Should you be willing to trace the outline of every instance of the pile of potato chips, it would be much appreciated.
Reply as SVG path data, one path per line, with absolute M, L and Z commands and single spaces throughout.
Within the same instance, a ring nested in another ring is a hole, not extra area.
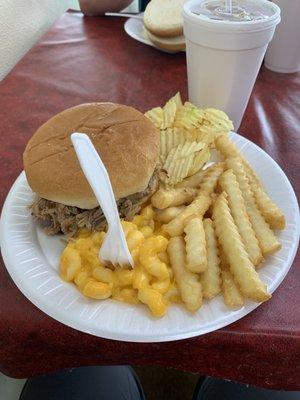
M 214 140 L 218 135 L 228 133 L 233 129 L 233 125 L 226 114 L 222 111 L 211 108 L 205 109 L 198 108 L 191 103 L 187 102 L 183 104 L 179 92 L 162 107 L 157 107 L 150 110 L 144 114 L 160 129 L 161 134 L 160 139 L 160 160 L 163 172 L 160 177 L 164 184 L 169 186 L 173 186 L 180 182 L 185 178 L 194 174 L 201 169 L 210 158 L 210 148 L 213 146 Z

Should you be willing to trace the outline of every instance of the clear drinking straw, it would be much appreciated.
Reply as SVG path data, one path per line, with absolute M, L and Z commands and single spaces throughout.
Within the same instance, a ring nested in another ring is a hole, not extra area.
M 225 0 L 226 6 L 226 12 L 232 14 L 232 0 Z

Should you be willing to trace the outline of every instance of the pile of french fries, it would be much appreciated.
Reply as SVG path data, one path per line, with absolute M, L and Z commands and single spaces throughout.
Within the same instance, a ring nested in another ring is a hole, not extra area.
M 280 250 L 281 246 L 274 232 L 285 228 L 285 216 L 267 194 L 260 180 L 248 162 L 227 135 L 231 127 L 226 118 L 222 114 L 220 124 L 220 114 L 213 112 L 219 119 L 216 129 L 212 123 L 208 130 L 202 129 L 204 110 L 200 110 L 189 104 L 183 106 L 177 94 L 167 107 L 167 112 L 157 107 L 146 114 L 161 129 L 162 135 L 161 162 L 167 167 L 171 165 L 167 161 L 176 148 L 178 155 L 187 143 L 194 143 L 191 147 L 201 143 L 204 147 L 195 149 L 193 160 L 184 165 L 176 156 L 172 167 L 168 169 L 159 189 L 152 197 L 151 202 L 155 211 L 155 219 L 161 226 L 160 233 L 169 239 L 167 250 L 177 286 L 182 300 L 189 311 L 196 311 L 201 307 L 204 298 L 210 300 L 222 292 L 226 306 L 235 309 L 242 307 L 246 298 L 259 302 L 267 301 L 271 296 L 257 272 L 268 255 Z M 197 165 L 201 152 L 207 151 L 214 146 L 224 160 L 213 164 L 205 169 L 201 169 L 210 157 L 205 156 Z M 187 109 L 195 110 L 188 119 L 184 117 L 181 129 L 182 142 L 178 143 L 179 132 L 175 129 L 182 114 L 187 114 Z M 164 137 L 169 135 L 167 142 Z M 172 130 L 167 134 L 167 128 Z

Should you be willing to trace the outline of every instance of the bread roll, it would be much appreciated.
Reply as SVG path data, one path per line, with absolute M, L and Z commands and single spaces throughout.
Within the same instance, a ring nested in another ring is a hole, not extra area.
M 141 113 L 132 107 L 111 103 L 88 103 L 67 109 L 53 117 L 39 128 L 28 143 L 23 156 L 25 172 L 29 185 L 38 196 L 55 202 L 86 209 L 91 209 L 99 205 L 81 169 L 69 135 L 74 132 L 86 133 L 92 141 L 106 167 L 110 177 L 116 199 L 123 198 L 146 189 L 152 176 L 158 161 L 159 147 L 159 132 L 152 122 Z
M 165 51 L 170 52 L 177 52 L 185 50 L 185 39 L 183 35 L 175 37 L 169 38 L 164 38 L 154 35 L 145 28 L 144 27 L 144 32 L 146 37 L 158 48 Z
M 184 3 L 188 0 L 151 0 L 148 4 L 145 11 L 144 16 L 144 24 L 148 31 L 154 35 L 165 38 L 166 37 L 168 38 L 180 36 L 183 34 L 183 21 L 182 12 Z

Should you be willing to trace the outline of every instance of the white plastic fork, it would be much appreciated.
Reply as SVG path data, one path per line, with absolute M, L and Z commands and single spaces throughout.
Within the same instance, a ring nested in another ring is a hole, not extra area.
M 111 262 L 114 266 L 118 265 L 122 267 L 126 265 L 130 265 L 134 268 L 134 263 L 128 248 L 123 230 L 121 225 L 117 206 L 109 177 L 106 169 L 99 155 L 89 137 L 85 134 L 76 132 L 70 135 L 78 159 L 83 172 L 92 189 L 108 223 L 108 230 L 100 250 L 99 255 L 100 260 L 106 263 Z

